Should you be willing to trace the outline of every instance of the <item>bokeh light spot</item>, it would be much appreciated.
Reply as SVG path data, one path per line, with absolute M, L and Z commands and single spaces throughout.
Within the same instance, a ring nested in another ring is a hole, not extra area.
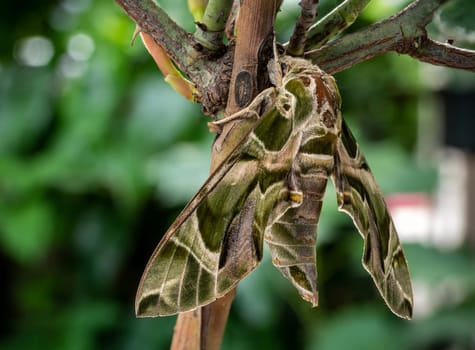
M 28 66 L 37 67 L 45 66 L 49 64 L 54 55 L 54 47 L 52 43 L 49 39 L 42 36 L 34 36 L 23 39 L 16 44 L 14 55 L 15 59 L 21 64 Z
M 83 33 L 78 34 L 74 35 L 69 39 L 67 47 L 67 51 L 69 56 L 73 59 L 79 61 L 84 61 L 89 59 L 93 53 L 95 49 L 95 45 L 93 39 L 89 36 Z

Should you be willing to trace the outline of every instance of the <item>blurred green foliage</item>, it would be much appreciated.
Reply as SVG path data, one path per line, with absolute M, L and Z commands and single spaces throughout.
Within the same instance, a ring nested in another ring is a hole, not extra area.
M 2 2 L 0 28 L 3 44 L 0 48 L 0 257 L 2 269 L 0 349 L 166 349 L 169 345 L 175 318 L 135 319 L 133 310 L 135 290 L 149 255 L 179 211 L 207 177 L 212 139 L 199 107 L 183 99 L 167 85 L 140 43 L 130 46 L 134 23 L 111 1 L 71 0 Z M 412 349 L 473 348 L 475 327 L 474 254 L 468 249 L 447 253 L 419 245 L 406 248 L 416 284 L 439 288 L 441 282 L 458 292 L 432 315 L 410 322 L 399 320 L 387 310 L 360 263 L 362 244 L 349 219 L 336 211 L 335 196 L 330 187 L 321 220 L 318 247 L 319 260 L 320 308 L 312 309 L 273 268 L 267 255 L 259 268 L 241 283 L 224 339 L 223 349 L 381 349 Z M 343 112 L 356 133 L 384 191 L 432 191 L 436 181 L 435 171 L 429 163 L 419 164 L 412 157 L 417 136 L 417 106 L 424 89 L 418 78 L 418 62 L 389 53 L 337 75 L 344 101 Z M 286 4 L 278 22 L 279 37 L 286 38 L 299 11 L 295 3 Z M 159 1 L 188 31 L 194 28 L 184 3 Z M 365 12 L 354 28 L 358 28 L 375 20 L 375 9 Z M 337 4 L 326 0 L 322 12 Z

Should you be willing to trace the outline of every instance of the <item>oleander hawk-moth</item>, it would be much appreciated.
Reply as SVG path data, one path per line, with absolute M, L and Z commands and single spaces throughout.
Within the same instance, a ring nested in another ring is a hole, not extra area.
M 340 113 L 340 96 L 334 78 L 306 60 L 284 56 L 279 59 L 280 76 L 271 79 L 275 86 L 264 90 L 243 110 L 214 124 L 214 128 L 220 128 L 226 123 L 233 123 L 227 134 L 220 134 L 215 145 L 229 138 L 238 139 L 237 146 L 232 149 L 173 223 L 156 248 L 148 263 L 139 285 L 136 300 L 136 312 L 138 316 L 161 316 L 191 310 L 209 303 L 226 294 L 257 266 L 262 257 L 264 240 L 270 250 L 273 264 L 290 280 L 304 299 L 316 306 L 318 301 L 316 261 L 316 230 L 328 177 L 332 179 L 336 189 L 339 209 L 351 216 L 364 241 L 362 263 L 373 279 L 377 288 L 390 309 L 404 319 L 412 316 L 412 288 L 405 256 L 383 198 L 367 163 Z

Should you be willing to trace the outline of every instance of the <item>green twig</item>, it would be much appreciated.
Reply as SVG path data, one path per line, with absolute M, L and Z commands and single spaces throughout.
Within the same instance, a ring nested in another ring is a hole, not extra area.
M 317 10 L 318 0 L 301 0 L 299 3 L 302 9 L 299 17 L 297 20 L 295 28 L 291 36 L 289 43 L 287 47 L 287 51 L 290 55 L 295 56 L 301 56 L 304 52 L 305 44 L 307 37 L 307 31 L 315 19 L 317 14 Z
M 188 8 L 193 17 L 195 21 L 200 21 L 202 18 L 208 2 L 207 0 L 188 0 Z
M 196 21 L 197 29 L 194 35 L 196 41 L 208 49 L 214 51 L 222 50 L 224 45 L 223 40 L 223 35 L 230 12 L 233 4 L 233 0 L 210 0 L 206 8 L 202 18 L 198 23 Z
M 331 38 L 342 32 L 352 24 L 353 24 L 356 19 L 370 0 L 346 0 L 338 6 L 311 27 L 308 30 L 305 50 L 308 50 L 320 47 L 324 44 Z
M 333 74 L 388 51 L 394 51 L 410 55 L 420 60 L 450 67 L 472 70 L 475 51 L 465 50 L 450 46 L 442 46 L 429 39 L 425 28 L 432 20 L 434 12 L 448 0 L 417 0 L 395 15 L 357 32 L 346 35 L 316 50 L 306 52 L 305 57 L 313 62 L 329 73 Z

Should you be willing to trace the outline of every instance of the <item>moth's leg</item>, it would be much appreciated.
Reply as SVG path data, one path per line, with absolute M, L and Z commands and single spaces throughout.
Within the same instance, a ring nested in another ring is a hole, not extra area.
M 208 124 L 210 131 L 219 133 L 213 145 L 213 153 L 216 159 L 225 159 L 231 152 L 229 145 L 233 145 L 233 147 L 241 147 L 245 143 L 253 129 L 260 123 L 261 119 L 266 119 L 268 115 L 272 112 L 277 92 L 275 88 L 268 88 L 255 97 L 249 106 L 236 113 L 214 122 Z
M 235 113 L 218 120 L 208 123 L 210 131 L 220 134 L 225 125 L 241 121 L 250 119 L 256 121 L 258 120 L 273 107 L 275 99 L 276 93 L 275 88 L 268 88 L 256 96 L 251 102 L 248 106 Z

